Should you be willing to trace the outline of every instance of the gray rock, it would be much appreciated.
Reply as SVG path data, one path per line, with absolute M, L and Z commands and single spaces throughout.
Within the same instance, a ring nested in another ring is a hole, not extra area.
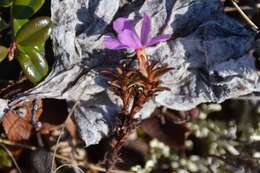
M 9 107 L 8 106 L 8 101 L 3 99 L 0 99 L 0 118 L 1 120 L 4 115 L 6 111 Z
M 135 29 L 139 31 L 143 13 L 147 12 L 152 18 L 152 27 L 151 36 L 163 33 L 172 34 L 177 38 L 146 49 L 147 54 L 154 60 L 158 60 L 175 68 L 162 78 L 165 86 L 169 87 L 171 91 L 160 93 L 154 100 L 149 102 L 137 116 L 141 115 L 148 116 L 156 106 L 165 106 L 172 109 L 181 110 L 188 110 L 201 103 L 208 102 L 221 102 L 229 98 L 236 97 L 257 91 L 259 91 L 259 79 L 252 55 L 249 53 L 253 49 L 255 34 L 224 14 L 220 0 L 168 0 L 136 1 L 132 4 L 117 0 L 52 0 L 52 19 L 54 24 L 52 37 L 56 62 L 47 78 L 37 86 L 23 94 L 20 98 L 13 101 L 10 105 L 29 98 L 47 98 L 66 99 L 71 109 L 76 100 L 81 104 L 76 108 L 74 118 L 79 128 L 80 133 L 87 145 L 98 143 L 101 138 L 109 133 L 110 127 L 113 123 L 114 117 L 120 109 L 120 101 L 107 88 L 106 80 L 98 73 L 101 68 L 114 67 L 121 59 L 125 58 L 124 52 L 107 50 L 103 48 L 103 34 L 113 34 L 111 26 L 113 19 L 120 16 L 128 16 L 137 24 Z

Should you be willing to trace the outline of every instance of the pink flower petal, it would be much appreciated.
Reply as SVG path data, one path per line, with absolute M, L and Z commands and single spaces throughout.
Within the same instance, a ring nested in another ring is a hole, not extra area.
M 129 47 L 129 48 L 136 49 L 134 50 L 141 48 L 142 48 L 142 46 L 141 42 L 139 38 L 135 32 L 131 30 L 126 29 L 124 30 L 118 34 L 118 38 L 121 43 Z
M 115 49 L 115 50 L 128 48 L 128 47 L 121 43 L 118 39 L 110 37 L 111 36 L 106 36 L 105 35 L 104 40 L 103 44 L 104 42 L 104 47 L 110 49 Z
M 171 35 L 169 34 L 164 34 L 166 35 L 161 35 L 153 37 L 151 40 L 149 40 L 147 44 L 144 45 L 147 47 L 160 43 L 158 42 L 160 42 L 169 40 L 171 37 Z
M 116 19 L 113 23 L 113 29 L 118 33 L 119 33 L 126 29 L 133 30 L 133 28 L 134 28 L 132 23 L 129 19 L 125 18 L 121 18 L 123 17 Z
M 141 30 L 141 41 L 144 46 L 147 42 L 149 35 L 151 24 L 150 17 L 145 13 L 143 18 L 143 22 Z

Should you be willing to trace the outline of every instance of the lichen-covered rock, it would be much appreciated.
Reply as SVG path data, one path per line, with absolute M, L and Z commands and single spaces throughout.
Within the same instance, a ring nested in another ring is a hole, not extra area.
M 97 143 L 103 136 L 108 134 L 113 117 L 120 108 L 120 103 L 107 88 L 106 82 L 99 73 L 100 68 L 113 67 L 124 57 L 124 52 L 105 50 L 103 46 L 103 34 L 113 34 L 111 24 L 116 17 L 127 16 L 133 19 L 136 24 L 136 29 L 139 30 L 142 17 L 145 11 L 151 16 L 152 22 L 151 36 L 163 33 L 173 35 L 173 39 L 145 50 L 152 60 L 159 60 L 163 63 L 166 63 L 174 69 L 163 77 L 164 84 L 172 90 L 160 93 L 153 101 L 149 102 L 139 114 L 147 116 L 157 106 L 165 106 L 172 109 L 181 110 L 188 110 L 203 102 L 221 102 L 226 99 L 250 93 L 259 90 L 259 78 L 255 67 L 254 58 L 250 53 L 254 43 L 255 33 L 225 15 L 220 0 L 151 0 L 143 1 L 137 0 L 130 3 L 126 1 L 114 0 L 52 0 L 52 19 L 54 24 L 52 36 L 54 51 L 57 60 L 48 77 L 36 87 L 30 90 L 17 100 L 12 101 L 11 105 L 23 99 L 36 97 L 66 99 L 71 108 L 75 102 L 79 101 L 74 118 L 79 128 L 80 133 L 87 145 Z

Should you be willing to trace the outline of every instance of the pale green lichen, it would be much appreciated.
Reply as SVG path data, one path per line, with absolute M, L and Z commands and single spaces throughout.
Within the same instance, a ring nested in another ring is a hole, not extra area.
M 236 113 L 230 112 L 237 117 L 232 118 L 228 117 L 230 115 L 225 115 L 228 119 L 219 119 L 218 117 L 210 118 L 210 113 L 224 111 L 218 114 L 229 113 L 229 112 L 225 112 L 220 104 L 216 104 L 202 105 L 202 110 L 199 116 L 199 119 L 191 121 L 186 124 L 191 131 L 193 137 L 186 140 L 185 145 L 185 156 L 181 155 L 177 150 L 166 145 L 156 139 L 151 140 L 150 145 L 150 151 L 146 163 L 143 167 L 139 165 L 133 167 L 132 170 L 138 173 L 149 173 L 158 168 L 160 159 L 168 159 L 170 166 L 175 173 L 206 173 L 210 172 L 217 173 L 235 173 L 240 171 L 247 173 L 253 172 L 257 168 L 248 166 L 245 161 L 238 159 L 246 159 L 253 162 L 255 158 L 260 159 L 259 146 L 254 143 L 259 143 L 260 139 L 260 123 L 257 123 L 259 120 L 260 109 L 244 102 L 238 101 L 234 101 L 229 106 L 235 110 L 238 109 Z M 230 159 L 224 160 L 226 156 L 230 156 Z M 258 159 L 258 164 L 260 164 Z

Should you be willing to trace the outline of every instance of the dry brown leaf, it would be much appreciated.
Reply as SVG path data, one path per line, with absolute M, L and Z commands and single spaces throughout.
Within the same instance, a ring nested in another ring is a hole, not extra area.
M 17 141 L 26 140 L 30 138 L 33 128 L 34 128 L 31 122 L 32 120 L 32 112 L 33 102 L 29 101 L 22 104 L 20 104 L 16 105 L 14 109 L 6 113 L 4 117 L 2 122 L 3 124 L 4 130 L 9 140 L 13 141 Z M 38 121 L 41 115 L 42 111 L 42 101 L 38 99 L 35 103 L 36 107 L 34 108 L 35 112 L 35 120 Z

